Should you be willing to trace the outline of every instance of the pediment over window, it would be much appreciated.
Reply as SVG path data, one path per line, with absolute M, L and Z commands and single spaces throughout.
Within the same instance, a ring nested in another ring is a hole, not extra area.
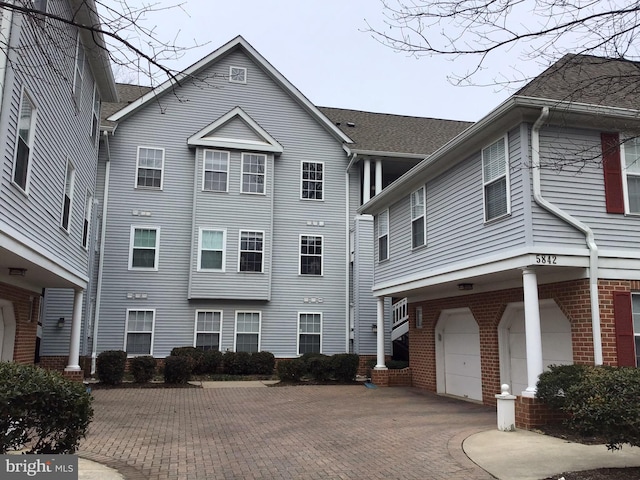
M 283 151 L 283 147 L 265 130 L 245 112 L 240 107 L 236 107 L 212 123 L 190 137 L 187 141 L 189 146 L 197 146 L 256 151 L 274 153 L 279 156 Z

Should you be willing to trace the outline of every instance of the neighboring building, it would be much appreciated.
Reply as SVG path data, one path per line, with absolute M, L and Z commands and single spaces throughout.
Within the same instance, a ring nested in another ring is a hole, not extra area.
M 117 101 L 115 85 L 101 35 L 76 28 L 60 21 L 39 15 L 25 15 L 3 7 L 0 28 L 0 149 L 2 153 L 0 175 L 0 360 L 34 363 L 40 319 L 41 294 L 45 288 L 64 288 L 71 292 L 72 309 L 54 320 L 58 335 L 66 331 L 65 345 L 68 361 L 62 365 L 73 376 L 80 372 L 77 343 L 69 340 L 70 332 L 79 341 L 82 312 L 85 307 L 84 293 L 89 283 L 89 264 L 92 253 L 91 237 L 94 212 L 96 169 L 98 155 L 100 101 Z M 34 2 L 35 7 L 62 18 L 74 18 L 81 24 L 99 25 L 93 1 L 70 0 L 55 2 Z
M 566 57 L 364 205 L 359 211 L 376 216 L 376 225 L 388 225 L 388 236 L 382 249 L 377 244 L 374 291 L 382 314 L 386 297 L 408 297 L 410 322 L 410 364 L 414 386 L 492 405 L 505 382 L 518 397 L 517 422 L 521 425 L 535 424 L 533 399 L 539 374 L 550 364 L 582 364 L 635 365 L 640 332 L 632 320 L 640 315 L 640 182 L 638 162 L 640 155 L 637 64 L 585 56 Z M 373 372 L 380 382 L 385 382 L 387 371 Z M 379 364 L 384 361 L 384 352 L 379 351 Z

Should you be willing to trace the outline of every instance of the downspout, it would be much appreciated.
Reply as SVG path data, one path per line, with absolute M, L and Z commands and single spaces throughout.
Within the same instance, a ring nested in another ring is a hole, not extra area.
M 543 107 L 540 116 L 533 125 L 531 134 L 533 189 L 534 199 L 537 204 L 554 215 L 582 232 L 586 238 L 586 243 L 590 252 L 589 271 L 590 293 L 590 300 L 592 316 L 592 325 L 594 356 L 594 365 L 603 365 L 602 342 L 601 335 L 598 290 L 598 248 L 592 231 L 587 225 L 568 214 L 542 197 L 541 191 L 540 158 L 540 141 L 539 132 L 549 115 L 549 107 Z
M 102 222 L 100 236 L 100 244 L 99 249 L 100 253 L 96 300 L 92 338 L 91 369 L 91 375 L 95 375 L 96 370 L 97 348 L 97 337 L 101 303 L 101 299 L 105 252 L 105 246 L 107 219 L 110 175 L 110 154 L 108 138 L 108 131 L 103 131 L 106 153 L 105 181 L 103 189 Z
M 346 248 L 346 267 L 345 282 L 346 326 L 346 335 L 345 352 L 350 353 L 351 314 L 350 290 L 349 285 L 350 259 L 351 255 L 350 228 L 351 221 L 350 214 L 350 175 L 349 173 L 352 166 L 355 163 L 357 154 L 352 152 L 350 160 L 345 172 L 346 214 L 345 222 Z

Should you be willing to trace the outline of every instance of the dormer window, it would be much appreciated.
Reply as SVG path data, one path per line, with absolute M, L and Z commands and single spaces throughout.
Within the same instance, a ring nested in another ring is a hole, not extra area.
M 247 69 L 242 67 L 238 67 L 230 66 L 229 75 L 229 81 L 232 83 L 236 83 L 247 84 Z

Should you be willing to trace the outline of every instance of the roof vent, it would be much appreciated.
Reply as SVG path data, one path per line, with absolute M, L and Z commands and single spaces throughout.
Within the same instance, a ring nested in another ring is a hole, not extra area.
M 355 127 L 355 123 L 353 122 L 347 122 L 347 126 L 350 127 Z

